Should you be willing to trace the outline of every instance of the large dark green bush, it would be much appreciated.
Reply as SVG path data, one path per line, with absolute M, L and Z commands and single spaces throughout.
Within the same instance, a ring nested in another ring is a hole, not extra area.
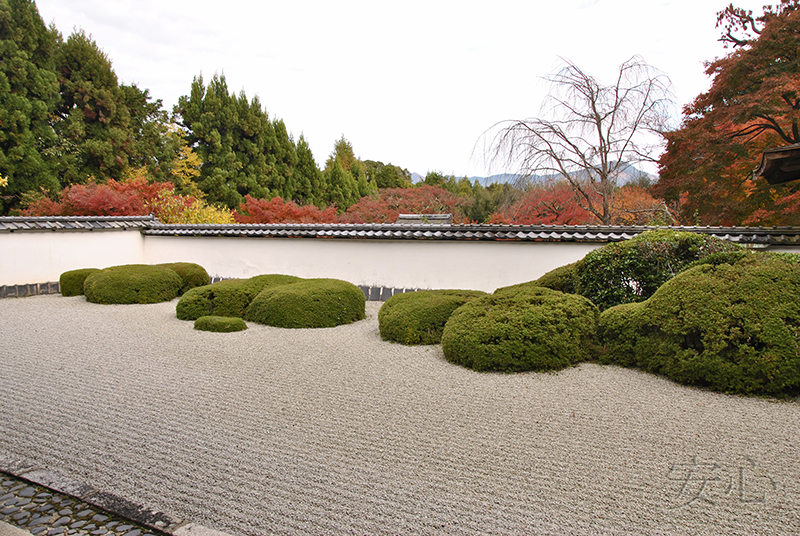
M 332 327 L 353 322 L 365 318 L 365 298 L 363 292 L 356 286 L 348 282 L 335 279 L 308 279 L 293 284 L 268 287 L 259 293 L 249 306 L 245 315 L 246 320 L 277 327 L 290 328 L 313 328 Z
M 76 296 L 84 294 L 84 283 L 87 277 L 92 274 L 100 271 L 100 269 L 94 268 L 85 268 L 65 272 L 60 275 L 59 284 L 60 293 L 64 296 Z
M 380 335 L 384 339 L 408 345 L 424 345 L 440 343 L 443 329 L 452 312 L 465 303 L 475 298 L 486 295 L 486 292 L 465 290 L 426 290 L 400 294 L 391 297 L 382 306 L 378 315 Z
M 176 307 L 176 316 L 182 320 L 195 320 L 203 316 L 219 316 L 243 318 L 248 307 L 253 300 L 263 289 L 273 286 L 294 283 L 303 280 L 297 277 L 279 274 L 258 275 L 248 279 L 231 279 L 191 289 L 182 296 Z
M 723 392 L 777 396 L 792 396 L 800 393 L 800 266 L 772 255 L 749 255 L 734 264 L 702 265 L 689 269 L 667 282 L 646 302 L 622 312 L 606 312 L 601 320 L 603 339 L 607 353 L 604 360 L 638 367 L 685 384 L 703 386 Z
M 141 304 L 154 303 L 172 300 L 177 297 L 183 282 L 176 272 L 170 269 L 152 265 L 132 264 L 106 268 L 89 275 L 84 282 L 84 291 L 87 301 L 105 304 Z
M 602 310 L 618 304 L 643 301 L 652 295 L 659 287 L 684 269 L 691 263 L 715 253 L 736 251 L 742 247 L 708 235 L 668 230 L 657 230 L 643 233 L 627 241 L 609 244 L 586 255 L 577 268 L 578 293 L 588 298 Z
M 443 352 L 448 361 L 481 371 L 499 371 L 506 372 L 558 370 L 594 358 L 597 347 L 597 324 L 599 313 L 597 307 L 583 297 L 540 287 L 531 287 L 517 292 L 503 292 L 472 300 L 455 311 L 446 324 L 442 337 Z
M 240 331 L 247 329 L 247 326 L 245 322 L 242 318 L 234 317 L 208 316 L 203 316 L 194 321 L 194 329 L 213 332 L 224 332 L 224 333 Z
M 177 273 L 181 278 L 183 283 L 179 293 L 181 295 L 192 288 L 210 284 L 210 277 L 206 270 L 198 264 L 186 262 L 177 262 L 171 263 L 158 264 L 158 266 L 171 269 Z

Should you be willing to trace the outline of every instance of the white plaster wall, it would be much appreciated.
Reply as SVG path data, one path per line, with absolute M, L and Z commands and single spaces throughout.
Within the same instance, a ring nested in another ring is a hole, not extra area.
M 12 285 L 58 281 L 60 275 L 65 271 L 82 268 L 101 268 L 121 264 L 142 263 L 144 256 L 144 238 L 138 230 L 126 231 L 60 231 L 0 233 L 0 285 Z
M 603 244 L 559 242 L 463 241 L 328 239 L 311 239 L 145 236 L 145 262 L 150 264 L 181 261 L 195 262 L 205 267 L 209 274 L 224 277 L 246 277 L 267 273 L 280 273 L 306 277 L 328 277 L 346 280 L 358 285 L 412 288 L 454 288 L 492 291 L 499 287 L 535 279 L 554 268 L 579 260 L 587 253 Z

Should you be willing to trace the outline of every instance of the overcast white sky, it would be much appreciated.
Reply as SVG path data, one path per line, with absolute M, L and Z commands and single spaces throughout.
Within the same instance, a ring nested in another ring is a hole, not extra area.
M 83 28 L 109 56 L 120 81 L 145 87 L 170 110 L 181 95 L 189 94 L 192 78 L 202 73 L 206 82 L 216 73 L 225 73 L 230 91 L 244 90 L 249 99 L 257 94 L 271 118 L 282 118 L 295 138 L 304 133 L 318 162 L 322 165 L 339 137 L 345 135 L 360 158 L 395 164 L 422 175 L 432 170 L 454 175 L 484 176 L 489 173 L 481 154 L 472 152 L 482 133 L 500 120 L 537 116 L 546 88 L 540 78 L 554 71 L 563 56 L 602 81 L 610 81 L 621 63 L 636 54 L 671 78 L 680 107 L 708 88 L 710 81 L 704 74 L 703 62 L 725 54 L 715 24 L 715 14 L 731 0 L 483 0 L 364 1 L 348 0 L 36 0 L 45 23 L 53 22 L 66 38 L 75 28 Z M 764 0 L 743 0 L 734 4 L 759 12 Z

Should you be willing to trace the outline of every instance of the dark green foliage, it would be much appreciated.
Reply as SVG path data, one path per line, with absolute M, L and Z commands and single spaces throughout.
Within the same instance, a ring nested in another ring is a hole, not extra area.
M 201 75 L 193 80 L 190 96 L 181 96 L 175 110 L 181 119 L 181 124 L 188 130 L 187 141 L 203 162 L 198 183 L 201 190 L 206 193 L 208 202 L 224 204 L 233 209 L 244 201 L 244 196 L 248 194 L 256 198 L 265 198 L 293 193 L 296 189 L 291 180 L 291 167 L 297 163 L 294 144 L 286 138 L 279 142 L 276 126 L 269 118 L 257 97 L 249 101 L 243 91 L 238 95 L 229 92 L 224 75 L 214 75 L 206 88 Z
M 443 352 L 448 361 L 479 371 L 495 371 L 508 372 L 557 370 L 594 358 L 597 344 L 598 309 L 585 298 L 540 287 L 531 287 L 517 292 L 503 292 L 472 300 L 455 311 L 446 323 L 442 337 Z
M 357 321 L 365 318 L 365 298 L 363 293 L 357 286 L 344 281 L 333 279 L 310 279 L 291 284 L 265 288 L 251 303 L 245 316 L 246 320 L 277 327 L 290 328 L 315 328 L 332 327 Z
M 232 279 L 190 289 L 180 299 L 176 307 L 176 316 L 182 320 L 195 320 L 203 316 L 222 316 L 243 318 L 248 307 L 254 298 L 265 288 L 270 286 L 281 285 L 302 281 L 302 279 L 292 276 L 276 274 L 258 275 L 248 279 Z
M 62 296 L 75 296 L 84 294 L 84 283 L 87 277 L 92 274 L 101 270 L 93 267 L 81 269 L 73 270 L 62 273 L 59 279 L 59 288 Z
M 194 329 L 213 332 L 224 332 L 224 333 L 240 331 L 247 329 L 247 325 L 243 319 L 236 317 L 210 316 L 203 316 L 194 321 Z
M 159 266 L 173 270 L 181 277 L 183 283 L 179 293 L 181 295 L 192 288 L 209 285 L 210 278 L 206 270 L 198 264 L 185 262 L 178 262 L 176 263 L 169 263 L 159 264 Z
M 387 300 L 382 306 L 378 315 L 380 334 L 383 339 L 409 345 L 420 344 L 424 345 L 440 343 L 443 329 L 452 312 L 468 301 L 481 296 L 485 296 L 486 292 L 463 290 L 426 290 L 395 295 Z
M 8 177 L 8 184 L 0 193 L 0 215 L 17 205 L 22 194 L 29 192 L 38 192 L 42 189 L 58 192 L 60 184 L 50 164 L 49 152 L 56 142 L 54 134 L 49 122 L 49 116 L 58 100 L 58 86 L 53 58 L 59 38 L 56 31 L 47 28 L 38 11 L 34 2 L 27 0 L 8 0 L 0 3 L 0 177 Z
M 609 244 L 586 255 L 577 268 L 578 278 L 578 293 L 588 298 L 602 310 L 618 304 L 643 301 L 653 294 L 659 287 L 694 261 L 715 253 L 736 251 L 741 246 L 707 235 L 667 230 L 645 232 L 630 240 Z
M 800 268 L 774 255 L 751 255 L 734 264 L 702 265 L 689 269 L 667 282 L 647 301 L 620 314 L 612 313 L 601 321 L 608 361 L 638 367 L 667 377 L 681 383 L 708 387 L 714 390 L 733 393 L 792 397 L 800 392 Z
M 89 275 L 84 282 L 84 291 L 87 301 L 105 304 L 143 304 L 167 301 L 176 298 L 183 283 L 179 275 L 172 270 L 158 266 L 133 264 L 110 267 Z

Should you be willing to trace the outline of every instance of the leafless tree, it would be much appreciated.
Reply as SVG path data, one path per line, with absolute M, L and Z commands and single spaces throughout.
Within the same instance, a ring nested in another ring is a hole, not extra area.
M 488 155 L 493 165 L 501 161 L 505 168 L 516 167 L 522 177 L 549 176 L 566 180 L 572 187 L 579 205 L 593 214 L 605 225 L 612 222 L 613 199 L 618 179 L 630 166 L 656 161 L 664 142 L 660 133 L 665 131 L 672 114 L 674 99 L 669 79 L 635 55 L 620 66 L 615 84 L 605 86 L 566 59 L 564 67 L 544 79 L 552 87 L 542 107 L 542 117 L 504 121 L 496 124 L 484 134 L 490 141 Z

